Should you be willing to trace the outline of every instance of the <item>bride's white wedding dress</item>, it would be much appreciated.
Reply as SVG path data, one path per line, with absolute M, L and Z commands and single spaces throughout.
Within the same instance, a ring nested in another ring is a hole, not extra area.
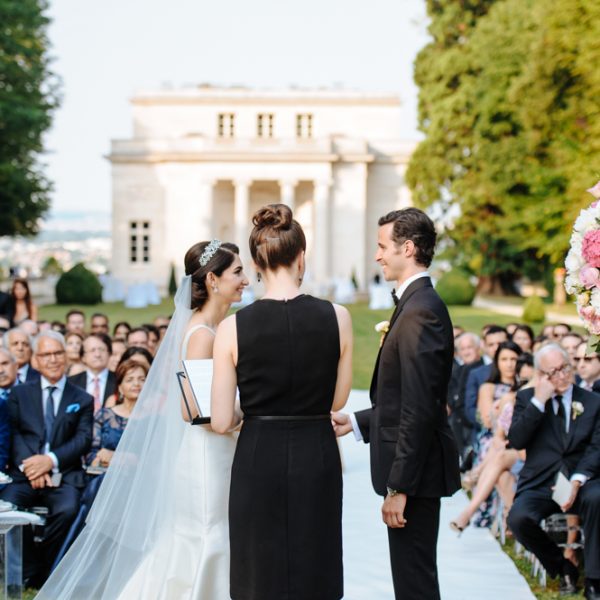
M 208 425 L 191 425 L 186 427 L 184 435 L 175 465 L 175 500 L 173 522 L 164 531 L 127 584 L 120 595 L 120 600 L 223 600 L 229 597 L 229 549 L 228 504 L 231 467 L 236 446 L 237 434 L 220 435 L 213 432 Z M 186 355 L 187 345 L 191 336 L 200 326 L 195 326 L 188 331 L 183 343 L 182 356 Z M 210 384 L 204 392 L 210 395 Z

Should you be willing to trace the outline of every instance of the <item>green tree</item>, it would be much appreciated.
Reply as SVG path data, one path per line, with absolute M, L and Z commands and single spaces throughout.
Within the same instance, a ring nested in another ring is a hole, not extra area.
M 44 276 L 58 275 L 62 274 L 63 270 L 60 264 L 57 259 L 53 256 L 49 256 L 45 261 L 42 267 L 42 272 Z
M 591 173 L 598 162 L 599 128 L 597 96 L 600 91 L 600 78 L 594 67 L 599 57 L 599 5 L 591 0 L 498 0 L 476 19 L 462 40 L 448 46 L 435 41 L 436 52 L 426 48 L 417 60 L 416 78 L 421 88 L 421 127 L 427 136 L 413 157 L 407 175 L 417 204 L 425 207 L 434 206 L 443 212 L 458 206 L 458 215 L 448 232 L 450 257 L 479 274 L 484 291 L 511 291 L 514 278 L 523 273 L 539 279 L 563 261 L 573 217 L 587 200 L 583 190 L 597 180 Z M 436 19 L 430 8 L 432 26 L 453 31 L 453 21 Z M 434 3 L 454 12 L 463 2 Z
M 58 105 L 58 81 L 49 68 L 47 29 L 48 19 L 44 14 L 47 7 L 47 0 L 0 0 L 0 235 L 33 234 L 38 231 L 38 220 L 46 214 L 50 204 L 49 195 L 52 186 L 45 176 L 39 158 L 43 148 L 43 134 L 50 127 L 52 114 Z

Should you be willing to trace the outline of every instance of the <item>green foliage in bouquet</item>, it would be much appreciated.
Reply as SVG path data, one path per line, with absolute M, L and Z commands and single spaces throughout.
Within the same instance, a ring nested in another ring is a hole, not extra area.
M 82 263 L 78 263 L 71 269 L 61 275 L 56 285 L 56 299 L 58 304 L 73 304 L 92 305 L 102 302 L 102 287 L 96 275 L 85 267 Z
M 476 290 L 475 286 L 471 283 L 469 274 L 463 270 L 459 269 L 454 269 L 449 272 L 444 274 L 439 280 L 436 285 L 436 290 L 444 302 L 448 305 L 467 306 L 471 305 L 475 296 Z
M 545 308 L 542 300 L 538 295 L 533 295 L 526 300 L 523 307 L 523 320 L 527 323 L 542 323 L 545 319 Z

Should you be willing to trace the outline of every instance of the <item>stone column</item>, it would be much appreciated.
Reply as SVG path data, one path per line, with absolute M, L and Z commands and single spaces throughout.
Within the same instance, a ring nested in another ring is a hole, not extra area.
M 298 182 L 294 181 L 280 181 L 280 202 L 290 207 L 294 212 L 295 208 L 295 188 Z
M 331 231 L 329 215 L 330 205 L 330 187 L 331 183 L 328 179 L 324 181 L 316 181 L 314 184 L 314 246 L 312 250 L 313 255 L 314 277 L 317 289 L 317 293 L 324 294 L 328 291 L 330 275 L 330 239 Z
M 213 230 L 213 191 L 214 181 L 206 180 L 200 182 L 197 204 L 198 210 L 198 229 L 197 233 L 198 241 L 207 240 L 211 240 L 215 234 Z
M 249 195 L 250 181 L 246 180 L 237 180 L 234 182 L 235 192 L 234 217 L 235 227 L 235 243 L 239 246 L 241 259 L 247 275 L 250 271 L 249 234 L 250 215 L 249 214 Z

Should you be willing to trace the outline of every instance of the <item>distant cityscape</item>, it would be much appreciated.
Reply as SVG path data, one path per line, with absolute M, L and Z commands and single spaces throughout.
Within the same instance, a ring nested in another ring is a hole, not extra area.
M 100 275 L 108 271 L 110 262 L 112 247 L 110 214 L 97 212 L 73 212 L 57 212 L 43 223 L 40 233 L 33 238 L 17 237 L 0 237 L 0 270 L 3 278 L 7 278 L 9 273 L 34 279 L 39 278 L 42 274 L 42 270 L 48 258 L 53 257 L 57 260 L 63 270 L 68 270 L 78 262 L 82 262 L 90 269 Z

